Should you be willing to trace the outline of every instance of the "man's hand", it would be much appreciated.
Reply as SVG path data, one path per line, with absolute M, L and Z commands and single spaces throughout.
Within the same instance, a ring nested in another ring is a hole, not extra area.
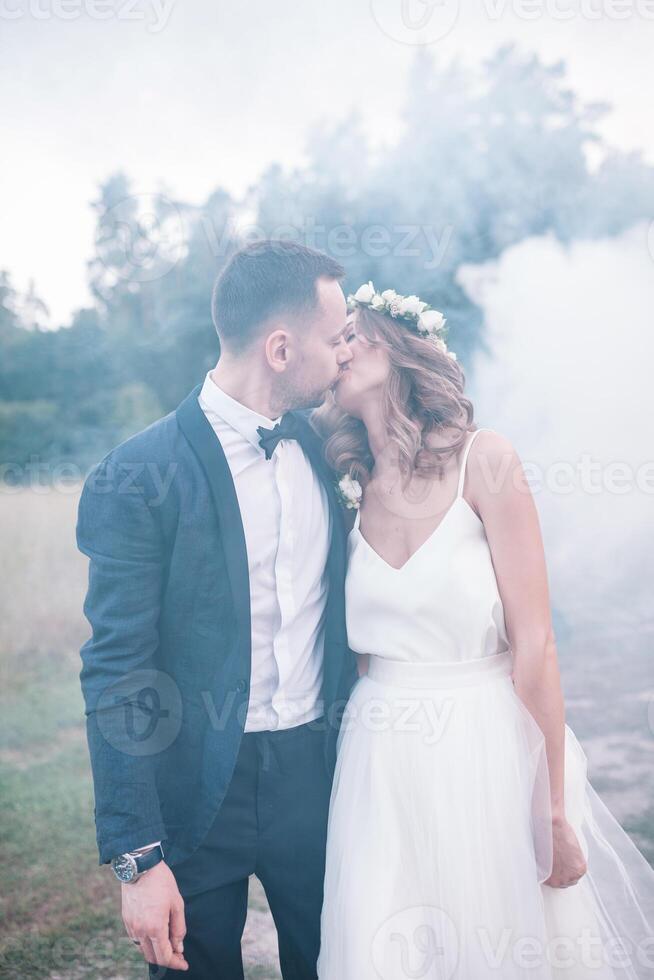
M 175 970 L 188 970 L 188 964 L 183 955 L 183 942 L 186 932 L 183 900 L 171 869 L 162 861 L 153 868 L 145 872 L 136 882 L 122 885 L 122 917 L 128 936 L 133 940 L 139 940 L 141 952 L 147 962 Z

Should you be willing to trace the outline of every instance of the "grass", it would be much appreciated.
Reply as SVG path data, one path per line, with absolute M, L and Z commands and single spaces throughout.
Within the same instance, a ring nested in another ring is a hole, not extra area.
M 120 914 L 120 890 L 107 867 L 98 865 L 93 818 L 93 793 L 84 727 L 83 703 L 79 686 L 79 647 L 89 632 L 81 611 L 86 582 L 86 560 L 75 551 L 74 530 L 78 491 L 41 493 L 27 490 L 5 493 L 0 490 L 0 537 L 3 543 L 3 577 L 12 589 L 3 589 L 0 599 L 0 865 L 0 977 L 4 980 L 82 980 L 141 980 L 146 973 L 142 958 L 125 935 Z M 274 927 L 261 886 L 254 878 L 251 883 L 249 916 L 243 946 L 248 980 L 275 980 L 279 977 Z

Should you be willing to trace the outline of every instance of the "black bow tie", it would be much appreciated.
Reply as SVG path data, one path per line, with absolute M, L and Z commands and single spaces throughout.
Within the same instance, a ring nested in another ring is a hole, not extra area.
M 256 429 L 260 437 L 259 444 L 264 450 L 266 459 L 270 460 L 278 443 L 284 439 L 300 439 L 301 424 L 296 416 L 287 413 L 282 417 L 281 422 L 276 425 L 271 429 L 260 426 Z

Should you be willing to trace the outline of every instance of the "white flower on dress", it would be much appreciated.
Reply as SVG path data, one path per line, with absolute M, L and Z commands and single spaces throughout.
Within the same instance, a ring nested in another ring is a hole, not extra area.
M 362 498 L 362 491 L 361 484 L 348 475 L 344 475 L 338 483 L 338 489 L 340 497 L 342 501 L 348 509 L 358 509 Z

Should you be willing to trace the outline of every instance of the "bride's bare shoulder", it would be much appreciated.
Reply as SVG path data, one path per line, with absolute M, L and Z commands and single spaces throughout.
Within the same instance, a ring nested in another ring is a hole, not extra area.
M 510 439 L 502 433 L 484 426 L 469 429 L 462 440 L 461 429 L 443 430 L 431 433 L 425 442 L 433 448 L 458 447 L 445 461 L 445 477 L 457 481 L 466 446 L 470 446 L 467 456 L 464 494 L 478 515 L 488 494 L 496 495 L 509 485 L 521 485 L 524 481 L 520 458 Z
M 459 452 L 463 451 L 464 446 L 474 437 L 470 450 L 469 457 L 472 461 L 473 453 L 502 454 L 515 451 L 507 437 L 494 430 L 484 427 L 476 427 L 468 431 L 462 439 L 462 430 L 453 428 L 432 431 L 425 439 L 425 443 L 431 448 L 436 448 L 440 449 L 460 444 Z
M 473 432 L 478 432 L 470 448 L 469 457 L 469 465 L 473 464 L 475 460 L 485 457 L 490 462 L 497 462 L 503 459 L 518 458 L 516 450 L 507 436 L 492 429 L 484 427 L 480 427 Z
M 507 436 L 499 432 L 483 427 L 474 438 L 469 451 L 467 463 L 466 485 L 468 493 L 475 504 L 478 511 L 483 508 L 484 500 L 490 496 L 497 498 L 498 493 L 504 496 L 514 490 L 521 490 L 526 482 L 521 460 L 515 447 Z

